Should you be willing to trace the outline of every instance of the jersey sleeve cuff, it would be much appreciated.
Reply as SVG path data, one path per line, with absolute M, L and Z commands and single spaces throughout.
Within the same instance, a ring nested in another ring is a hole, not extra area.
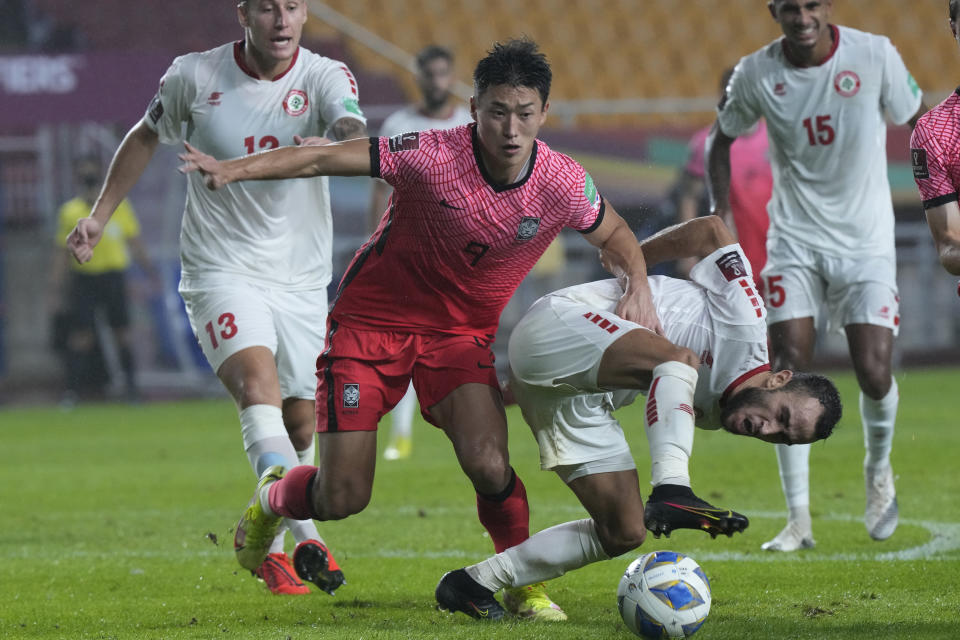
M 605 212 L 605 199 L 604 200 L 601 195 L 601 201 L 599 211 L 596 219 L 592 225 L 588 229 L 578 230 L 579 233 L 584 234 L 588 234 L 594 231 L 599 227 L 603 220 Z
M 960 200 L 960 196 L 957 191 L 948 194 L 942 195 L 931 199 L 923 200 L 923 207 L 925 210 Z
M 379 137 L 369 137 L 370 145 L 369 151 L 370 155 L 371 177 L 376 178 L 381 178 L 380 155 Z

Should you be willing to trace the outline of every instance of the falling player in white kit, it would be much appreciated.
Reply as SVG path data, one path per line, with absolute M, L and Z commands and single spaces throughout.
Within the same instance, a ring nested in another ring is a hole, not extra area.
M 205 188 L 201 177 L 190 175 L 181 233 L 181 292 L 192 327 L 208 361 L 238 405 L 244 448 L 256 475 L 276 463 L 288 467 L 315 463 L 314 426 L 315 360 L 323 349 L 327 307 L 326 288 L 331 278 L 332 225 L 327 179 L 236 184 L 215 193 Z M 355 79 L 345 64 L 318 55 L 298 46 L 307 15 L 306 0 L 240 0 L 236 11 L 246 37 L 241 41 L 176 58 L 160 81 L 160 88 L 142 120 L 131 129 L 116 152 L 101 193 L 89 217 L 80 220 L 67 242 L 79 262 L 88 260 L 114 210 L 145 169 L 158 143 L 181 144 L 185 123 L 187 140 L 219 157 L 233 157 L 302 141 L 321 142 L 324 135 L 340 140 L 366 135 Z M 332 594 L 344 577 L 311 520 L 287 522 L 298 544 L 292 562 L 284 551 L 284 532 L 275 537 L 266 560 L 255 572 L 274 593 L 297 594 L 310 592 L 297 576 Z
M 436 45 L 429 45 L 421 50 L 416 57 L 417 72 L 416 77 L 417 85 L 422 95 L 422 100 L 393 113 L 385 119 L 380 129 L 379 136 L 388 138 L 411 132 L 435 129 L 448 129 L 472 122 L 472 116 L 465 105 L 454 101 L 450 90 L 455 79 L 453 65 L 454 59 L 453 54 L 449 49 Z M 408 457 L 412 450 L 412 426 L 414 412 L 417 406 L 417 398 L 411 382 L 406 394 L 390 413 L 391 422 L 389 439 L 383 455 L 386 460 L 394 460 Z M 370 209 L 370 232 L 376 229 L 387 207 L 392 187 L 383 180 L 374 179 L 372 183 Z
M 691 282 L 657 275 L 648 278 L 665 337 L 618 317 L 613 310 L 621 290 L 617 279 L 594 282 L 555 291 L 536 302 L 513 330 L 509 346 L 512 391 L 539 444 L 542 469 L 554 470 L 575 494 L 591 517 L 554 526 L 480 563 L 446 574 L 440 583 L 447 589 L 455 581 L 479 610 L 499 608 L 493 595 L 497 590 L 540 582 L 596 561 L 623 554 L 642 544 L 648 530 L 658 536 L 680 527 L 730 535 L 747 527 L 746 519 L 727 510 L 716 509 L 696 498 L 690 488 L 688 465 L 695 425 L 790 445 L 828 437 L 841 414 L 840 398 L 833 384 L 824 377 L 786 371 L 772 372 L 767 358 L 765 312 L 755 291 L 748 259 L 718 217 L 708 215 L 671 228 L 641 243 L 647 264 L 687 257 L 700 259 L 690 271 Z M 644 509 L 635 462 L 614 411 L 634 401 L 639 393 L 646 393 L 645 430 L 649 443 L 654 491 Z
M 708 143 L 708 172 L 715 214 L 724 215 L 729 211 L 730 144 L 763 117 L 767 123 L 774 180 L 773 194 L 769 204 L 768 262 L 761 274 L 765 287 L 774 369 L 807 370 L 811 363 L 821 310 L 828 316 L 828 329 L 844 329 L 859 386 L 866 452 L 864 467 L 867 500 L 864 523 L 871 538 L 882 540 L 893 534 L 899 518 L 889 457 L 899 394 L 891 372 L 892 345 L 899 324 L 892 204 L 887 176 L 885 114 L 896 124 L 913 123 L 925 111 L 920 90 L 888 38 L 829 23 L 831 0 L 772 0 L 768 8 L 785 36 L 740 60 L 718 108 L 718 118 Z M 808 477 L 809 446 L 776 448 L 789 513 L 787 526 L 762 548 L 788 552 L 813 546 Z

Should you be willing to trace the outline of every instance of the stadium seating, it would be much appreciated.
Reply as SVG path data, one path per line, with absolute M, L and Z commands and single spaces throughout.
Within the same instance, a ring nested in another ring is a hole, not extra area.
M 716 96 L 720 72 L 743 56 L 781 34 L 761 0 L 598 0 L 592 3 L 573 0 L 411 0 L 388 2 L 377 0 L 328 0 L 327 5 L 411 54 L 430 41 L 450 46 L 458 52 L 457 76 L 468 80 L 472 64 L 495 41 L 525 34 L 538 41 L 556 69 L 553 94 L 556 100 L 643 98 L 699 98 Z M 878 0 L 870 3 L 836 0 L 833 19 L 840 24 L 888 35 L 899 48 L 909 68 L 934 102 L 950 91 L 959 72 L 945 79 L 942 70 L 958 66 L 960 59 L 947 30 L 946 3 L 942 0 L 911 0 L 908 10 L 902 0 Z M 617 125 L 667 123 L 692 125 L 710 120 L 708 112 L 688 114 L 676 113 L 646 116 L 591 117 L 577 123 Z M 347 42 L 348 51 L 360 65 L 387 72 L 398 67 L 353 39 Z M 416 96 L 415 85 L 406 73 L 400 79 L 411 100 Z M 316 19 L 307 28 L 316 34 L 324 29 Z
M 721 70 L 780 34 L 761 0 L 597 0 L 589 3 L 576 0 L 329 0 L 325 4 L 387 41 L 412 54 L 429 42 L 448 45 L 458 53 L 457 77 L 469 80 L 473 63 L 495 41 L 526 34 L 540 43 L 555 67 L 554 100 L 648 98 L 714 98 Z M 98 50 L 159 50 L 177 53 L 202 49 L 239 36 L 234 12 L 220 3 L 189 0 L 168 0 L 161 11 L 137 8 L 126 0 L 100 0 L 80 10 L 59 0 L 33 0 L 33 4 L 58 25 L 76 28 L 89 49 Z M 907 5 L 901 0 L 854 1 L 835 0 L 834 21 L 890 36 L 933 104 L 953 89 L 960 74 L 942 73 L 960 65 L 956 44 L 948 37 L 945 0 L 913 0 Z M 328 42 L 339 39 L 357 73 L 395 74 L 409 98 L 417 96 L 412 78 L 395 61 L 386 59 L 361 42 L 341 36 L 314 17 L 306 29 L 306 38 Z M 689 113 L 674 108 L 662 114 L 579 117 L 577 125 L 633 126 L 670 124 L 689 127 L 709 121 L 709 110 Z

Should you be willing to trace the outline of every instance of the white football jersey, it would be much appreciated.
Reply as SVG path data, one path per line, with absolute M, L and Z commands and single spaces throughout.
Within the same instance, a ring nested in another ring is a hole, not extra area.
M 448 129 L 473 122 L 470 111 L 461 104 L 457 104 L 449 118 L 441 119 L 424 116 L 416 105 L 411 105 L 393 113 L 384 120 L 379 133 L 379 137 L 393 137 L 404 133 L 434 129 Z
M 920 108 L 922 93 L 888 38 L 844 27 L 833 27 L 834 51 L 819 67 L 797 67 L 786 58 L 782 38 L 739 60 L 717 111 L 721 131 L 732 138 L 741 135 L 763 116 L 767 123 L 774 182 L 772 198 L 768 206 L 770 221 L 769 238 L 783 237 L 833 255 L 868 255 L 894 253 L 893 212 L 887 172 L 885 112 L 897 125 L 907 122 Z
M 159 91 L 145 114 L 144 123 L 159 134 L 161 142 L 175 144 L 185 139 L 200 150 L 221 160 L 294 144 L 294 136 L 323 136 L 335 121 L 347 117 L 366 122 L 359 108 L 356 81 L 346 65 L 300 48 L 288 70 L 271 80 L 261 80 L 245 68 L 241 43 L 231 43 L 205 52 L 191 53 L 175 59 L 161 81 Z M 213 192 L 205 187 L 199 172 L 188 174 L 188 187 L 180 240 L 183 281 L 193 281 L 218 274 L 239 275 L 268 286 L 292 290 L 325 287 L 332 277 L 332 225 L 327 178 L 237 182 Z
M 720 429 L 720 402 L 739 384 L 753 375 L 770 369 L 767 349 L 766 314 L 763 304 L 755 290 L 749 264 L 739 244 L 720 248 L 699 262 L 690 270 L 690 281 L 660 276 L 648 276 L 656 310 L 667 339 L 696 353 L 701 361 L 694 398 L 696 426 L 707 429 Z M 548 295 L 565 297 L 579 303 L 613 312 L 624 292 L 615 278 L 578 285 L 557 291 Z M 639 392 L 635 390 L 617 390 L 609 395 L 614 410 L 633 402 Z

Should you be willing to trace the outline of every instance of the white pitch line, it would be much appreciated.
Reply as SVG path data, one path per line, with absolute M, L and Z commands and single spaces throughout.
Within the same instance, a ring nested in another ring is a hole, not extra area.
M 697 551 L 697 561 L 783 562 L 879 561 L 884 562 L 930 559 L 939 555 L 960 550 L 960 523 L 946 523 L 927 520 L 901 519 L 900 524 L 922 527 L 930 533 L 930 540 L 921 545 L 893 551 L 870 553 L 842 553 L 822 554 L 815 549 L 794 553 L 765 552 L 760 550 L 748 552 L 720 551 Z M 229 553 L 229 548 L 188 549 L 185 541 L 181 550 L 147 550 L 115 548 L 107 550 L 72 550 L 52 549 L 40 551 L 27 546 L 1 554 L 0 558 L 12 560 L 23 559 L 52 561 L 56 564 L 68 559 L 89 558 L 109 560 L 118 558 L 135 559 L 163 558 L 173 560 L 187 558 L 215 558 Z M 353 552 L 346 555 L 357 558 L 440 559 L 446 558 L 463 559 L 483 559 L 483 552 L 460 549 L 428 550 L 404 548 L 381 548 L 374 552 Z M 538 510 L 538 515 L 575 513 L 584 516 L 583 510 L 575 505 L 556 505 Z M 367 511 L 393 515 L 416 515 L 420 509 L 413 507 L 401 507 L 396 509 L 371 509 Z M 833 513 L 818 516 L 817 520 L 859 522 L 863 517 Z M 751 519 L 786 519 L 786 512 L 749 512 Z M 433 515 L 473 511 L 465 508 L 429 508 L 424 509 Z M 651 539 L 647 541 L 646 547 L 670 543 L 668 539 Z
M 811 550 L 794 553 L 787 553 L 762 551 L 750 552 L 700 552 L 696 553 L 698 561 L 776 562 L 784 561 L 805 562 L 855 561 L 907 561 L 921 559 L 929 559 L 938 555 L 960 549 L 960 524 L 936 522 L 927 520 L 901 519 L 900 524 L 918 526 L 927 530 L 932 538 L 924 544 L 895 551 L 870 553 L 842 553 L 824 554 Z M 818 520 L 853 522 L 860 522 L 863 517 L 833 513 L 817 516 Z M 787 514 L 783 512 L 750 512 L 751 519 L 785 519 Z

